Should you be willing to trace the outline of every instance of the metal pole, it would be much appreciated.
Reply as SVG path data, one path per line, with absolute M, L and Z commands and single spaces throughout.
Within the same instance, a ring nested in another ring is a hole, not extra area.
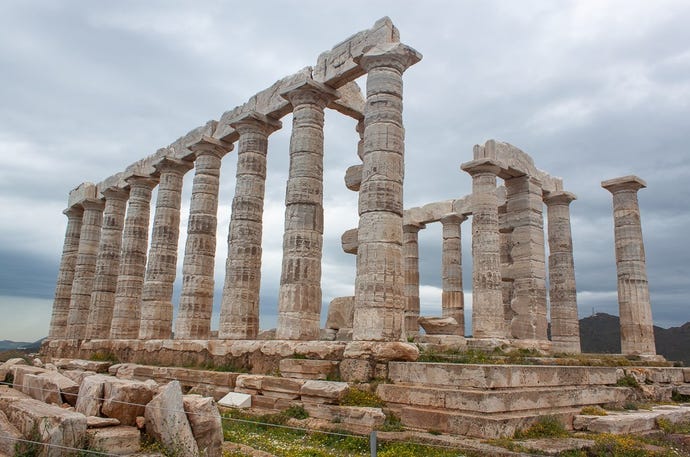
M 375 430 L 370 433 L 370 449 L 371 457 L 376 457 L 377 455 L 377 433 Z

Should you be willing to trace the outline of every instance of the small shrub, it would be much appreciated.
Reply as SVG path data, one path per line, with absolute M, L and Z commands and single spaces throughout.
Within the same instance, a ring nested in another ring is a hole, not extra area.
M 356 388 L 350 388 L 342 399 L 341 399 L 339 404 L 342 406 L 379 407 L 385 406 L 385 402 L 374 393 Z
M 384 423 L 377 429 L 381 431 L 392 432 L 403 431 L 404 429 L 400 418 L 391 412 L 387 412 Z
M 557 437 L 566 437 L 570 435 L 561 421 L 557 418 L 553 416 L 543 416 L 538 419 L 538 421 L 526 429 L 517 431 L 514 436 L 514 438 L 519 439 L 544 438 Z
M 690 395 L 685 395 L 678 393 L 678 391 L 674 389 L 671 397 L 672 401 L 679 403 L 683 403 L 690 402 Z
M 621 378 L 617 380 L 616 385 L 616 386 L 623 387 L 627 387 L 638 388 L 640 387 L 638 381 L 631 375 L 627 374 Z
M 295 353 L 293 353 L 292 358 L 293 359 L 302 360 L 306 360 L 307 358 L 307 356 L 303 354 Z
M 592 406 L 584 406 L 580 412 L 581 415 L 596 416 L 606 416 L 607 412 L 602 408 L 599 406 L 596 405 Z
M 435 436 L 439 436 L 442 435 L 442 432 L 438 430 L 433 429 L 429 429 L 431 430 L 426 431 L 430 434 Z
M 283 412 L 287 417 L 301 420 L 309 417 L 308 413 L 302 406 L 298 405 L 293 405 Z
M 667 419 L 661 418 L 657 418 L 656 422 L 658 426 L 664 433 L 671 434 L 690 434 L 690 421 L 686 421 L 674 423 Z
M 118 359 L 112 352 L 108 351 L 96 351 L 90 358 L 91 361 L 104 362 L 119 363 Z

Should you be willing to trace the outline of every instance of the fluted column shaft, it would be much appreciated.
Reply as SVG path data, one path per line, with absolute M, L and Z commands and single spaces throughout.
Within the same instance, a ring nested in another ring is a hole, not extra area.
M 192 167 L 192 163 L 165 158 L 155 166 L 160 176 L 150 248 L 142 294 L 142 303 L 139 334 L 139 339 L 169 339 L 172 335 L 173 306 L 172 302 L 173 286 L 176 274 L 177 254 L 179 235 L 181 196 L 184 174 Z
M 51 320 L 48 337 L 50 339 L 60 339 L 66 336 L 68 314 L 70 305 L 72 285 L 73 285 L 82 222 L 83 210 L 81 207 L 75 206 L 65 210 L 63 213 L 67 216 L 68 220 L 61 259 L 56 286 Z
M 367 96 L 364 111 L 363 159 L 362 178 L 359 194 L 359 218 L 357 262 L 353 340 L 393 341 L 402 338 L 405 303 L 402 246 L 403 183 L 404 167 L 404 133 L 402 117 L 403 71 L 422 57 L 409 47 L 398 44 L 386 50 L 375 50 L 364 55 L 359 63 L 367 73 Z
M 420 313 L 419 268 L 419 257 L 418 236 L 419 230 L 425 227 L 424 224 L 411 224 L 403 225 L 403 238 L 404 282 L 405 308 L 404 315 L 405 337 L 413 337 L 419 334 L 419 325 L 418 321 Z
M 337 98 L 336 91 L 309 80 L 282 94 L 293 105 L 293 121 L 290 145 L 290 164 L 285 201 L 286 205 L 283 244 L 282 270 L 279 291 L 277 339 L 306 340 L 315 340 L 319 338 L 322 300 L 321 275 L 323 224 L 323 160 L 324 150 L 323 141 L 324 109 L 330 100 Z
M 141 308 L 141 300 L 147 257 L 149 224 L 152 189 L 156 186 L 158 179 L 144 176 L 135 175 L 125 179 L 130 187 L 129 202 L 123 229 L 121 253 L 114 302 L 113 315 L 110 330 L 110 339 L 134 339 L 138 338 Z
M 462 169 L 472 175 L 472 205 L 473 217 L 472 222 L 473 294 L 473 307 L 472 318 L 473 338 L 503 338 L 507 336 L 502 297 L 502 284 L 500 266 L 500 257 L 498 211 L 498 198 L 496 194 L 496 179 L 501 167 L 489 159 L 479 159 L 463 164 Z
M 109 188 L 102 192 L 105 198 L 105 204 L 92 293 L 86 329 L 86 339 L 108 339 L 110 332 L 119 267 L 123 228 L 125 213 L 129 191 L 117 188 Z
M 549 288 L 551 327 L 551 337 L 554 350 L 559 352 L 576 353 L 581 353 L 580 343 L 579 326 L 571 228 L 570 211 L 570 203 L 575 199 L 575 195 L 568 192 L 558 191 L 550 193 L 544 200 L 547 206 L 549 250 Z
M 74 276 L 71 293 L 71 297 L 67 323 L 67 330 L 66 337 L 70 339 L 84 339 L 86 332 L 86 324 L 89 312 L 95 272 L 103 216 L 104 202 L 99 199 L 86 199 L 81 203 L 84 209 Z
M 228 255 L 220 318 L 219 339 L 253 339 L 257 337 L 259 326 L 259 299 L 261 271 L 263 212 L 265 188 L 268 139 L 269 134 L 281 126 L 280 122 L 253 112 L 231 124 L 239 134 L 237 157 L 236 186 L 233 201 L 228 240 Z
M 621 332 L 621 349 L 623 354 L 635 354 L 652 355 L 656 354 L 652 317 L 646 268 L 646 263 L 637 193 L 639 189 L 646 187 L 646 183 L 640 178 L 633 176 L 624 177 L 602 182 L 602 186 L 613 194 L 613 209 L 619 308 Z
M 175 339 L 209 339 L 214 291 L 214 275 L 220 169 L 222 157 L 231 149 L 233 145 L 222 145 L 209 138 L 194 146 L 195 158 L 194 162 L 195 172 L 192 189 L 191 201 L 183 266 L 183 283 L 178 313 L 175 324 Z
M 442 227 L 442 316 L 455 318 L 459 326 L 457 335 L 464 336 L 464 330 L 465 326 L 464 317 L 464 296 L 462 278 L 461 223 L 468 218 L 454 214 L 445 216 L 441 219 Z

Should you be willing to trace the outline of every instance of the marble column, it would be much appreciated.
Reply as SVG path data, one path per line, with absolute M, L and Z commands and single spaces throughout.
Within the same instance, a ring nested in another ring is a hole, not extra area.
M 164 158 L 155 166 L 160 178 L 150 246 L 142 295 L 142 302 L 139 333 L 139 339 L 170 339 L 172 334 L 173 306 L 172 302 L 173 286 L 176 274 L 177 255 L 179 236 L 181 196 L 184 174 L 194 166 L 191 162 L 181 161 L 168 158 Z
M 408 223 L 403 226 L 403 245 L 404 273 L 404 282 L 405 308 L 404 315 L 405 337 L 413 337 L 419 334 L 419 326 L 418 321 L 420 314 L 419 267 L 419 259 L 418 232 L 426 226 L 420 223 Z
M 83 210 L 80 206 L 73 206 L 62 212 L 67 216 L 68 220 L 59 270 L 58 274 L 48 338 L 51 339 L 59 339 L 66 337 L 67 321 L 71 297 L 71 294 L 75 271 L 82 222 Z
M 278 121 L 253 111 L 234 121 L 231 125 L 239 134 L 235 194 L 233 199 L 228 241 L 228 254 L 220 317 L 219 339 L 255 339 L 259 328 L 259 298 L 261 270 L 263 213 L 265 188 L 268 136 L 283 125 Z
M 152 189 L 158 184 L 158 178 L 139 175 L 133 175 L 125 179 L 130 189 L 129 200 L 123 232 L 121 254 L 114 301 L 113 316 L 110 329 L 110 339 L 137 339 L 139 331 L 142 292 L 146 267 L 148 244 L 148 237 Z
M 506 193 L 506 221 L 511 230 L 510 241 L 510 255 L 511 263 L 509 267 L 513 281 L 512 286 L 512 295 L 510 305 L 513 315 L 508 331 L 510 336 L 519 339 L 547 340 L 547 316 L 545 252 L 543 222 L 543 202 L 541 182 L 536 178 L 528 176 L 519 176 L 505 180 Z
M 83 213 L 79 244 L 71 293 L 70 307 L 68 312 L 66 337 L 70 339 L 84 339 L 86 332 L 86 324 L 88 316 L 95 273 L 104 206 L 103 200 L 94 198 L 82 200 Z
M 441 218 L 442 228 L 442 317 L 453 317 L 459 325 L 458 336 L 464 336 L 465 321 L 464 320 L 464 296 L 462 280 L 461 228 L 462 223 L 468 217 L 455 214 L 450 214 Z
M 233 148 L 232 144 L 223 143 L 213 138 L 205 137 L 189 148 L 194 152 L 195 175 L 193 182 L 185 252 L 182 271 L 183 277 L 182 289 L 178 313 L 175 323 L 175 339 L 209 339 L 213 304 L 218 199 L 221 162 L 222 157 Z
M 473 300 L 472 325 L 474 338 L 505 338 L 507 334 L 506 324 L 504 316 L 502 285 L 500 266 L 499 226 L 498 221 L 498 198 L 496 194 L 496 181 L 500 168 L 496 162 L 490 159 L 478 159 L 463 164 L 461 168 L 472 176 L 472 208 L 473 212 L 472 227 L 473 285 Z
M 333 89 L 311 80 L 307 80 L 284 92 L 282 96 L 291 102 L 293 109 L 293 121 L 290 145 L 290 164 L 285 201 L 286 205 L 283 244 L 282 270 L 279 290 L 277 339 L 300 340 L 318 340 L 320 335 L 320 321 L 322 301 L 321 274 L 323 227 L 323 169 L 324 141 L 323 137 L 324 109 L 329 102 L 337 98 L 337 94 Z
M 359 214 L 357 268 L 355 286 L 355 302 L 353 340 L 391 341 L 400 340 L 403 335 L 403 321 L 405 305 L 402 247 L 403 184 L 404 164 L 404 133 L 402 117 L 402 74 L 407 68 L 420 60 L 422 56 L 411 48 L 396 42 L 383 49 L 375 47 L 364 55 L 358 63 L 368 73 L 367 80 L 362 159 L 363 163 L 362 178 L 359 194 Z
M 570 203 L 576 198 L 573 193 L 562 191 L 549 192 L 544 199 L 547 209 L 549 252 L 549 289 L 552 345 L 554 352 L 581 353 L 575 276 L 573 256 L 573 249 L 571 232 Z
M 109 338 L 119 267 L 123 226 L 129 190 L 112 187 L 101 192 L 105 198 L 105 206 L 103 214 L 103 218 L 90 306 L 85 334 L 87 339 L 105 339 Z
M 636 176 L 627 176 L 605 181 L 600 185 L 613 194 L 613 207 L 616 261 L 618 282 L 618 294 L 621 334 L 621 348 L 623 354 L 655 355 L 656 353 L 644 249 L 641 226 L 640 213 L 637 194 L 638 190 L 646 187 L 646 182 Z

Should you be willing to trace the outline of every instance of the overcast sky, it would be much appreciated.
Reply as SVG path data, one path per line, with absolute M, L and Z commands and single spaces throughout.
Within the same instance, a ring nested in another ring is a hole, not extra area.
M 538 167 L 564 179 L 565 188 L 579 197 L 571 206 L 580 317 L 596 312 L 618 314 L 611 195 L 599 186 L 602 180 L 635 173 L 647 181 L 649 187 L 639 192 L 654 322 L 659 326 L 676 326 L 690 320 L 690 251 L 687 238 L 690 216 L 690 2 L 684 1 L 364 1 L 331 2 L 317 1 L 245 2 L 199 1 L 52 1 L 2 0 L 0 8 L 0 339 L 34 340 L 46 335 L 66 222 L 63 214 L 69 190 L 85 181 L 98 182 L 239 104 L 283 77 L 315 63 L 319 54 L 387 15 L 400 30 L 401 41 L 422 52 L 424 59 L 404 73 L 406 145 L 405 207 L 464 196 L 471 191 L 471 178 L 458 167 L 472 158 L 472 146 L 492 138 L 512 143 L 532 155 Z M 354 257 L 341 252 L 340 234 L 356 225 L 356 195 L 343 186 L 344 169 L 357 163 L 355 121 L 330 110 L 326 116 L 325 230 L 323 279 L 324 305 L 334 297 L 354 294 Z M 274 327 L 279 278 L 291 115 L 282 118 L 284 129 L 270 136 L 263 261 L 261 328 Z M 422 315 L 440 314 L 440 228 L 435 223 L 420 233 Z M 216 306 L 222 289 L 230 206 L 234 191 L 236 154 L 226 155 L 222 165 L 216 279 Z M 471 303 L 470 221 L 463 225 L 465 289 Z M 185 177 L 180 244 L 183 248 L 193 172 Z

